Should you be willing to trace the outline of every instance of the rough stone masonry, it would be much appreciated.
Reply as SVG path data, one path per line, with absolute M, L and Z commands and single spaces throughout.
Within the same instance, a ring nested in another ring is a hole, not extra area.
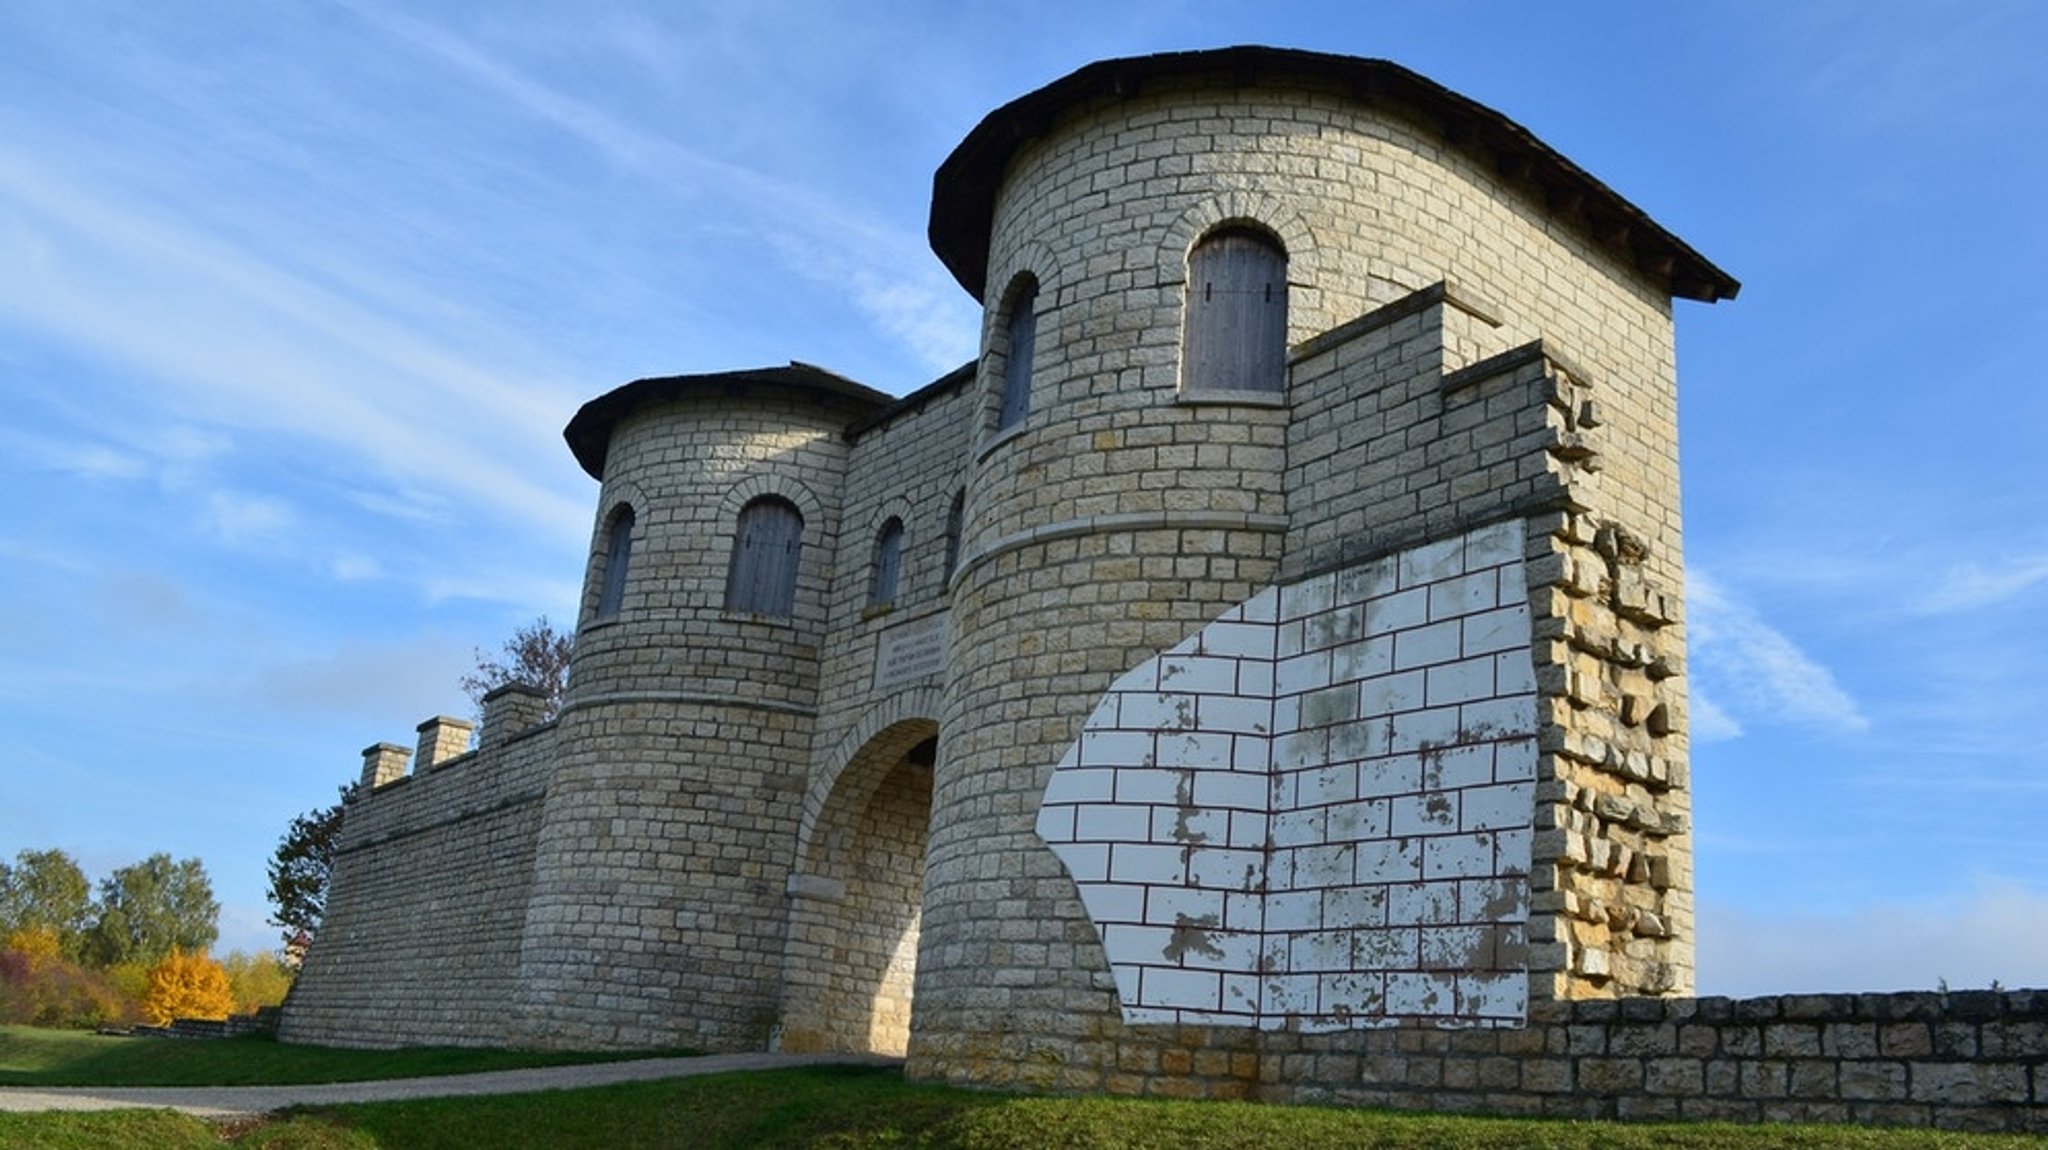
M 519 687 L 488 698 L 475 750 L 457 719 L 423 723 L 417 749 L 370 747 L 335 867 L 328 916 L 283 1019 L 286 1041 L 901 1052 L 914 1078 L 1005 1087 L 1359 1102 L 1540 1113 L 1836 1119 L 2043 1129 L 2042 996 L 1696 1000 L 1672 301 L 1732 298 L 1737 282 L 1517 123 L 1390 62 L 1240 47 L 1093 63 L 987 115 L 937 171 L 931 245 L 985 314 L 979 357 L 900 401 L 808 364 L 636 380 L 583 406 L 565 435 L 600 486 L 569 691 L 555 722 Z

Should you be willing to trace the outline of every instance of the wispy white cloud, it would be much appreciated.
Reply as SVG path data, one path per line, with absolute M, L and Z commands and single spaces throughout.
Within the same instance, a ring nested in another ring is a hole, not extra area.
M 708 160 L 663 145 L 658 139 L 633 129 L 590 105 L 549 88 L 470 42 L 434 24 L 399 11 L 363 3 L 349 3 L 344 6 L 393 36 L 454 66 L 479 83 L 508 98 L 532 114 L 589 143 L 610 160 L 629 168 L 642 168 L 662 152 L 670 162 L 687 157 L 695 163 L 710 166 Z M 740 169 L 728 169 L 726 175 L 741 174 Z
M 1812 115 L 1829 133 L 1839 135 L 1852 126 L 1874 134 L 1895 135 L 1901 131 L 1954 134 L 1948 110 L 1995 99 L 2024 87 L 2031 77 L 2015 56 L 1990 49 L 2004 38 L 2029 35 L 2030 5 L 1931 5 L 1879 11 L 1860 4 L 1814 5 L 1788 13 L 1786 29 L 1805 33 L 1798 58 L 1806 91 L 1819 98 Z M 1900 24 L 1909 25 L 1914 51 L 1899 52 Z M 1787 47 L 1798 42 L 1787 36 Z
M 33 460 L 36 465 L 80 478 L 92 480 L 129 480 L 142 478 L 150 470 L 143 459 L 104 444 L 54 441 L 17 434 L 6 434 L 5 439 L 18 457 Z
M 339 582 L 361 582 L 377 579 L 384 574 L 383 566 L 374 558 L 356 553 L 345 553 L 334 558 L 330 564 L 330 573 Z
M 1698 985 L 1701 993 L 1743 996 L 1804 992 L 1934 990 L 1943 980 L 1953 989 L 1986 988 L 1996 981 L 2008 987 L 2048 987 L 2048 892 L 2008 879 L 1985 879 L 1946 898 L 1876 903 L 1848 913 L 1763 913 L 1709 900 L 1699 903 Z
M 1753 724 L 1788 722 L 1836 734 L 1852 734 L 1867 730 L 1871 724 L 1855 700 L 1838 684 L 1832 672 L 1704 571 L 1687 570 L 1689 634 L 1695 690 L 1708 698 L 1710 730 L 1729 738 Z M 1696 698 L 1694 708 L 1697 723 L 1701 706 Z
M 443 28 L 402 13 L 358 3 L 351 9 L 398 39 L 455 67 L 460 73 L 585 144 L 608 162 L 672 189 L 678 197 L 715 201 L 727 228 L 742 219 L 764 249 L 779 253 L 790 272 L 848 294 L 856 307 L 933 371 L 950 369 L 972 356 L 977 339 L 976 308 L 928 257 L 923 238 L 850 208 L 842 195 L 823 195 L 807 186 L 637 128 L 588 101 L 575 98 Z
M 1693 686 L 1690 695 L 1690 736 L 1695 743 L 1721 742 L 1739 738 L 1744 732 L 1741 724 L 1716 703 L 1706 690 Z
M 219 458 L 233 449 L 233 439 L 221 431 L 180 424 L 172 424 L 144 429 L 137 435 L 138 444 L 154 456 L 169 464 L 196 464 Z
M 347 497 L 351 503 L 382 518 L 421 525 L 447 523 L 455 511 L 446 497 L 415 488 L 397 490 L 362 490 L 351 492 Z
M 462 599 L 521 604 L 559 618 L 574 618 L 574 608 L 581 596 L 580 572 L 572 569 L 541 571 L 500 568 L 482 569 L 472 567 L 459 570 L 444 570 L 420 577 L 423 591 L 429 602 Z
M 818 242 L 815 237 L 779 232 L 764 236 L 791 268 L 810 281 L 850 293 L 856 305 L 889 335 L 910 349 L 926 367 L 936 372 L 951 370 L 973 357 L 978 347 L 978 329 L 973 319 L 977 311 L 953 283 L 938 272 L 891 275 L 878 272 L 849 253 Z
M 251 548 L 275 541 L 298 522 L 298 516 L 289 503 L 271 496 L 223 489 L 211 492 L 206 501 L 206 526 L 222 542 L 237 548 Z
M 2008 560 L 1988 566 L 1976 563 L 1961 564 L 1950 569 L 1942 583 L 1922 598 L 1917 605 L 1920 612 L 1930 614 L 1975 610 L 2004 604 L 2048 583 L 2048 554 Z
M 0 278 L 0 316 L 178 385 L 211 425 L 291 434 L 346 454 L 352 467 L 370 464 L 384 477 L 460 494 L 472 506 L 495 508 L 508 518 L 579 530 L 587 512 L 582 499 L 537 482 L 519 458 L 555 451 L 555 431 L 571 396 L 564 388 L 489 367 L 299 276 L 275 262 L 73 180 L 38 158 L 0 149 L 0 204 L 33 223 L 35 258 L 0 234 L 0 260 L 12 261 L 18 273 Z M 210 433 L 187 430 L 185 446 L 205 455 Z
M 27 540 L 0 537 L 0 557 L 18 564 L 29 564 L 45 569 L 45 576 L 37 582 L 48 582 L 48 575 L 71 577 L 91 574 L 93 565 L 70 550 L 42 543 L 33 543 Z

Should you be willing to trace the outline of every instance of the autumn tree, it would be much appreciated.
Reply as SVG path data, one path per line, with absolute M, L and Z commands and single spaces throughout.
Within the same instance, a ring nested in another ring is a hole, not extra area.
M 149 970 L 147 990 L 142 999 L 142 1015 L 150 1025 L 163 1026 L 179 1018 L 224 1020 L 234 1011 L 234 999 L 228 975 L 221 965 L 203 953 L 187 953 L 175 946 Z
M 78 957 L 94 913 L 89 880 L 73 859 L 61 849 L 44 851 L 24 850 L 18 853 L 13 866 L 0 862 L 0 937 L 31 931 L 46 930 L 55 941 L 59 954 L 73 958 Z
M 318 930 L 324 918 L 324 910 L 335 851 L 341 828 L 345 806 L 354 794 L 355 784 L 340 788 L 340 801 L 330 806 L 310 811 L 293 819 L 268 864 L 269 899 L 275 909 L 270 922 L 282 928 L 287 947 L 308 941 Z
M 216 939 L 219 907 L 201 861 L 193 857 L 174 863 L 168 854 L 159 852 L 138 863 L 118 869 L 102 882 L 98 916 L 85 938 L 87 956 L 96 966 L 109 967 L 126 963 L 154 963 L 175 949 L 202 955 Z
M 504 642 L 500 656 L 495 658 L 479 648 L 475 651 L 476 671 L 460 679 L 460 684 L 481 713 L 483 697 L 497 688 L 514 683 L 522 683 L 540 689 L 547 697 L 545 717 L 552 720 L 558 712 L 567 686 L 574 641 L 573 634 L 556 632 L 544 614 L 531 624 L 516 629 L 512 637 Z

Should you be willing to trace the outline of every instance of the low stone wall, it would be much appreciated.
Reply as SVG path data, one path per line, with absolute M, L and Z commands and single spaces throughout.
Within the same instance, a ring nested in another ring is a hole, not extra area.
M 1528 1028 L 1452 1030 L 1416 1027 L 1321 1034 L 1266 1034 L 1258 1045 L 1258 1085 L 1241 1093 L 1267 1100 L 1578 1118 L 1844 1123 L 2048 1133 L 2048 990 L 1640 1000 L 1533 1003 Z
M 190 1039 L 213 1039 L 237 1037 L 258 1033 L 275 1033 L 279 1015 L 279 1007 L 261 1007 L 251 1014 L 231 1016 L 223 1020 L 180 1018 L 162 1027 L 137 1026 L 123 1032 L 130 1036 Z

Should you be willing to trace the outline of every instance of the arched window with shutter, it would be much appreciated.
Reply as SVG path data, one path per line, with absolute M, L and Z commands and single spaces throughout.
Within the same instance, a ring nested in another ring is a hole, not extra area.
M 1233 226 L 1210 234 L 1190 252 L 1182 347 L 1182 392 L 1280 393 L 1284 389 L 1287 323 L 1286 254 L 1270 236 L 1250 228 Z
M 796 583 L 801 555 L 803 519 L 797 508 L 786 500 L 768 495 L 749 502 L 738 516 L 726 594 L 726 611 L 785 619 L 793 615 Z
M 897 598 L 904 538 L 903 524 L 899 518 L 891 517 L 883 526 L 876 539 L 873 562 L 869 602 L 869 606 L 880 607 L 892 605 Z
M 598 601 L 595 614 L 598 619 L 613 618 L 620 612 L 629 568 L 635 515 L 630 505 L 622 505 L 614 512 L 607 535 L 607 546 Z
M 1031 405 L 1031 381 L 1035 351 L 1036 315 L 1036 283 L 1028 278 L 1012 295 L 1005 327 L 1006 341 L 1002 397 L 998 426 L 999 431 L 1006 430 L 1022 423 L 1029 413 Z

